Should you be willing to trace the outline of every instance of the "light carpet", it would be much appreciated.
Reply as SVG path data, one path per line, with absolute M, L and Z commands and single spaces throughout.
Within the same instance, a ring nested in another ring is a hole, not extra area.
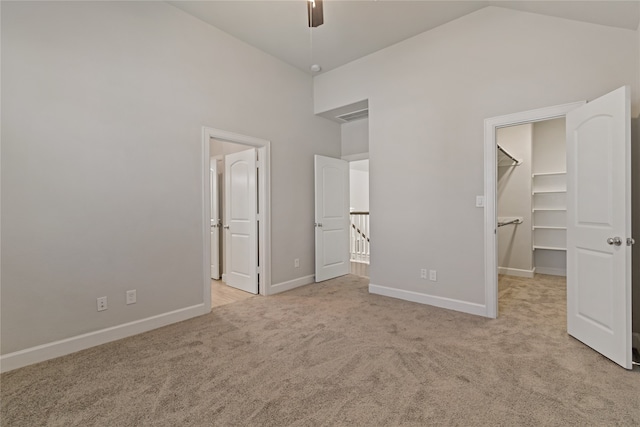
M 396 426 L 400 425 L 523 426 L 629 426 L 640 425 L 640 372 L 624 370 L 565 333 L 565 286 L 549 276 L 538 276 L 538 280 L 514 279 L 501 287 L 500 317 L 495 320 L 369 294 L 367 279 L 350 275 L 269 297 L 255 297 L 214 309 L 211 314 L 1 375 L 2 426 Z

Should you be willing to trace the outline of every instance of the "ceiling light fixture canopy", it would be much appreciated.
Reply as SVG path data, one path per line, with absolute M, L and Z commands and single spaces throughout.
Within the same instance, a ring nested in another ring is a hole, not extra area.
M 323 0 L 307 0 L 308 18 L 308 24 L 310 28 L 314 28 L 319 26 L 323 24 Z

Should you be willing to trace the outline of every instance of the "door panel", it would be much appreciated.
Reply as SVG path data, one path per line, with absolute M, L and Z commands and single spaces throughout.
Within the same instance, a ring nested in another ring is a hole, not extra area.
M 349 176 L 348 161 L 316 155 L 314 159 L 315 179 L 315 238 L 316 247 L 315 252 L 315 278 L 316 282 L 322 281 L 350 273 L 349 246 Z
M 631 237 L 630 186 L 630 100 L 628 87 L 623 87 L 574 110 L 567 114 L 567 324 L 569 334 L 627 369 L 631 369 L 631 247 L 626 245 L 626 238 Z M 623 243 L 619 246 L 608 243 L 607 238 L 620 237 Z
M 257 253 L 257 190 L 256 153 L 255 148 L 225 156 L 225 267 L 225 278 L 228 285 L 254 294 L 258 294 Z
M 211 278 L 216 280 L 220 279 L 220 223 L 221 225 L 219 207 L 219 184 L 217 160 L 211 157 L 210 162 L 210 181 L 211 203 L 211 230 L 210 234 L 211 250 Z

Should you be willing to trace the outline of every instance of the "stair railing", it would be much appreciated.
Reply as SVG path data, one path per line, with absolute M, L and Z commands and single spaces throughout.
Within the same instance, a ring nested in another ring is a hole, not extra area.
M 350 212 L 351 225 L 350 230 L 350 259 L 354 262 L 369 263 L 370 259 L 370 245 L 369 212 L 353 211 L 355 212 Z

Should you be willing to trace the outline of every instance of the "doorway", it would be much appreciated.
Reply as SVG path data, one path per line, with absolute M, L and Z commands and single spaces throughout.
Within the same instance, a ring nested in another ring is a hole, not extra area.
M 257 225 L 256 270 L 258 277 L 260 295 L 269 295 L 271 288 L 271 253 L 269 249 L 271 244 L 270 207 L 270 141 L 212 128 L 203 127 L 202 147 L 203 163 L 202 175 L 203 189 L 203 229 L 204 299 L 205 303 L 211 304 L 212 293 L 211 282 L 212 247 L 211 242 L 211 213 L 212 209 L 211 174 L 212 140 L 241 147 L 245 150 L 252 148 L 257 153 L 256 170 L 257 191 L 258 199 L 256 205 L 257 209 L 256 216 Z
M 350 273 L 356 275 L 364 277 L 369 277 L 370 254 L 370 239 L 369 202 L 369 158 L 360 160 L 352 160 L 349 162 L 350 212 L 350 255 L 351 269 Z
M 587 103 L 569 104 L 489 119 L 485 120 L 485 242 L 486 280 L 485 284 L 487 317 L 497 317 L 497 228 L 496 214 L 497 160 L 498 148 L 496 136 L 499 128 L 562 117 L 566 117 L 566 187 L 563 191 L 566 195 L 567 305 L 567 333 L 625 368 L 631 370 L 631 247 L 635 241 L 631 238 L 630 89 L 626 85 Z M 548 178 L 555 173 L 538 174 L 546 184 L 538 183 L 531 188 L 535 206 L 548 208 L 554 204 L 553 200 L 535 201 L 538 196 L 559 193 L 557 180 L 549 182 Z M 553 227 L 539 227 L 548 231 Z
M 513 126 L 536 123 L 548 120 L 565 118 L 567 113 L 586 103 L 584 102 L 573 103 L 508 115 L 485 120 L 485 236 L 485 281 L 486 317 L 496 318 L 498 314 L 498 263 L 497 232 L 498 166 L 498 154 L 497 135 L 498 129 Z M 520 225 L 511 225 L 515 228 Z M 517 157 L 513 160 L 517 162 Z
M 498 128 L 496 132 L 497 154 L 497 227 L 498 301 L 499 311 L 505 309 L 518 309 L 517 301 L 526 302 L 529 309 L 539 309 L 532 301 L 553 300 L 553 306 L 558 309 L 554 312 L 545 312 L 546 317 L 552 316 L 560 326 L 566 319 L 566 182 L 566 129 L 564 117 L 547 120 Z
M 212 258 L 212 279 L 221 279 L 224 284 L 236 289 L 253 294 L 259 293 L 259 277 L 257 271 L 258 263 L 257 259 L 259 240 L 258 236 L 259 224 L 256 217 L 258 213 L 257 205 L 259 200 L 257 190 L 257 180 L 256 149 L 244 145 L 211 138 L 210 142 L 212 167 L 210 168 L 212 176 L 211 182 L 218 185 L 212 188 L 211 250 Z

